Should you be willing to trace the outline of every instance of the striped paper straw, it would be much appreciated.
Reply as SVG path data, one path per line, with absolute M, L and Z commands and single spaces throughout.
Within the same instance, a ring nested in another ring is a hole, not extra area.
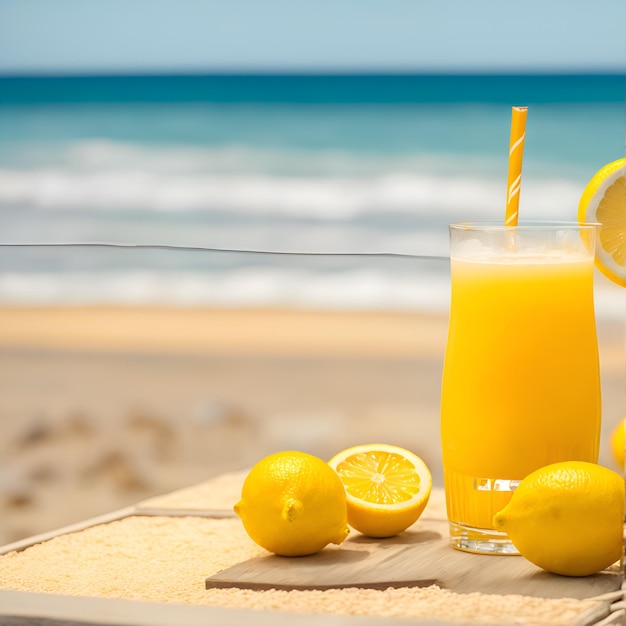
M 506 205 L 505 222 L 505 226 L 516 226 L 518 221 L 518 214 L 521 183 L 522 165 L 525 135 L 526 119 L 528 108 L 527 106 L 512 107 L 512 114 L 509 155 L 508 170 L 507 199 Z

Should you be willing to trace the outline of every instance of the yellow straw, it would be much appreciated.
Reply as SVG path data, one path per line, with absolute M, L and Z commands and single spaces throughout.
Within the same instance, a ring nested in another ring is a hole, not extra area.
M 518 221 L 518 214 L 522 168 L 522 162 L 524 147 L 526 120 L 528 106 L 520 106 L 518 107 L 512 107 L 512 114 L 509 155 L 508 170 L 507 197 L 505 219 L 505 226 L 516 226 Z

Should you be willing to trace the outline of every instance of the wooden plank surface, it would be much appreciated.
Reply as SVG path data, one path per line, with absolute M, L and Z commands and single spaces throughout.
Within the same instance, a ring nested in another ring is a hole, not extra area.
M 202 606 L 90 597 L 64 596 L 46 593 L 20 592 L 0 590 L 0 625 L 5 626 L 307 626 L 389 626 L 390 621 L 388 617 L 302 613 L 295 613 L 288 611 L 261 611 L 253 609 L 226 608 L 211 606 Z M 393 626 L 447 626 L 445 621 L 434 620 L 420 620 L 393 618 Z M 477 626 L 469 619 L 464 623 L 451 622 L 448 626 Z
M 418 530 L 385 540 L 372 540 L 358 535 L 351 537 L 338 549 L 326 549 L 315 555 L 293 558 L 270 555 L 250 559 L 206 578 L 206 588 L 288 589 L 322 589 L 356 587 L 382 589 L 394 587 L 438 585 L 458 593 L 517 594 L 545 598 L 591 598 L 620 588 L 621 578 L 619 571 L 606 571 L 593 576 L 577 578 L 559 576 L 545 572 L 519 556 L 480 555 L 461 552 L 451 547 L 442 522 L 436 519 L 422 522 Z

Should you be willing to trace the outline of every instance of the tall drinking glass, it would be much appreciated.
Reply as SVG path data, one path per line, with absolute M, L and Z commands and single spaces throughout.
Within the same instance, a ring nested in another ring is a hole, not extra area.
M 481 553 L 514 554 L 518 552 L 504 533 L 495 530 L 491 518 L 507 504 L 516 486 L 528 473 L 551 463 L 569 460 L 597 462 L 599 448 L 601 408 L 598 354 L 593 295 L 593 277 L 596 224 L 522 222 L 514 228 L 494 223 L 463 223 L 450 225 L 452 293 L 449 329 L 442 383 L 441 430 L 445 491 L 452 546 L 463 550 Z

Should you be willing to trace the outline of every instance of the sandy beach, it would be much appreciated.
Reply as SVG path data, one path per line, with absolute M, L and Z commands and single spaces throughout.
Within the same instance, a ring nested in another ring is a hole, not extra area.
M 273 451 L 296 448 L 326 458 L 347 446 L 374 441 L 400 444 L 418 453 L 430 466 L 436 486 L 442 483 L 438 425 L 440 382 L 447 327 L 445 316 L 407 313 L 247 309 L 125 308 L 8 308 L 0 309 L 0 543 L 6 543 L 134 503 L 142 499 L 198 483 L 223 472 L 242 470 Z M 604 410 L 601 462 L 613 468 L 607 436 L 623 412 L 623 324 L 599 324 Z

